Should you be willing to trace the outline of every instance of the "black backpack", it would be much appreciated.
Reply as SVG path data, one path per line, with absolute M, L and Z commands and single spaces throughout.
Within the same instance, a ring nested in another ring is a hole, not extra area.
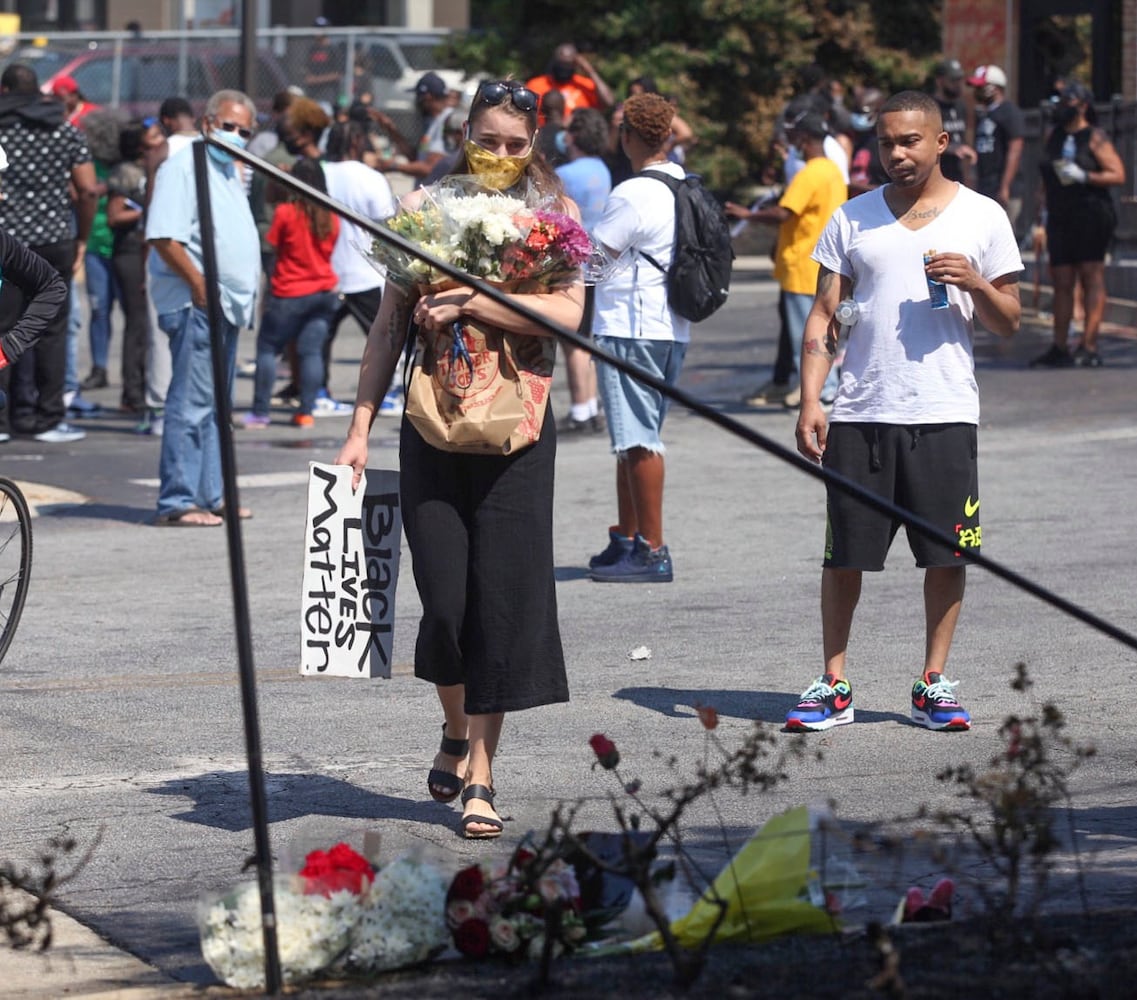
M 734 255 L 730 230 L 725 213 L 714 197 L 704 188 L 698 175 L 689 175 L 681 180 L 660 172 L 644 171 L 641 176 L 652 177 L 666 184 L 675 196 L 675 232 L 672 262 L 666 273 L 669 305 L 676 314 L 693 322 L 700 322 L 714 313 L 727 299 Z M 654 258 L 640 250 L 647 260 L 660 271 L 665 270 Z

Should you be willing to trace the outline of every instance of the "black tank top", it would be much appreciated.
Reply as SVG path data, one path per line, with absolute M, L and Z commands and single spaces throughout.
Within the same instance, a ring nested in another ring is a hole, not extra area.
M 1041 170 L 1045 187 L 1048 213 L 1069 215 L 1103 203 L 1112 207 L 1111 195 L 1108 188 L 1081 183 L 1064 185 L 1059 181 L 1053 163 L 1063 158 L 1063 145 L 1069 134 L 1063 128 L 1055 127 L 1046 139 Z M 1101 164 L 1089 145 L 1095 128 L 1088 126 L 1072 134 L 1075 141 L 1075 151 L 1074 162 L 1088 173 L 1101 171 Z

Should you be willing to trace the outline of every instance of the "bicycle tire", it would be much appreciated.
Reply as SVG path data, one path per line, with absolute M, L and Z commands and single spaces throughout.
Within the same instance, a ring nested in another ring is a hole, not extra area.
M 31 515 L 25 497 L 16 483 L 0 476 L 0 663 L 4 659 L 20 621 L 29 589 L 32 560 L 32 534 Z

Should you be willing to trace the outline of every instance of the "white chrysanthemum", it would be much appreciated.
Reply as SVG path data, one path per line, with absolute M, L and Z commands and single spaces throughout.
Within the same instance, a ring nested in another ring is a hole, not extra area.
M 422 962 L 446 945 L 449 936 L 445 920 L 445 900 L 448 884 L 442 874 L 432 867 L 411 858 L 399 858 L 381 869 L 369 891 L 363 897 L 360 917 L 353 931 L 345 965 L 356 971 L 377 972 Z
M 278 948 L 282 977 L 286 983 L 297 982 L 327 968 L 347 946 L 351 929 L 357 922 L 360 908 L 358 897 L 346 890 L 328 898 L 317 895 L 301 895 L 279 884 L 274 891 Z M 207 910 L 202 927 L 202 953 L 212 970 L 228 985 L 238 988 L 256 988 L 264 985 L 264 956 L 259 887 L 254 884 L 244 886 L 231 896 Z

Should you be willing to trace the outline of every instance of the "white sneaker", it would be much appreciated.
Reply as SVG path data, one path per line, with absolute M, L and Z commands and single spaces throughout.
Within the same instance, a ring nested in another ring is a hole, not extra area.
M 335 400 L 329 396 L 319 396 L 314 403 L 312 413 L 314 417 L 340 416 L 353 414 L 354 409 L 353 404 Z
M 34 435 L 35 440 L 46 443 L 70 443 L 80 441 L 86 437 L 86 432 L 72 426 L 62 421 L 52 429 Z

